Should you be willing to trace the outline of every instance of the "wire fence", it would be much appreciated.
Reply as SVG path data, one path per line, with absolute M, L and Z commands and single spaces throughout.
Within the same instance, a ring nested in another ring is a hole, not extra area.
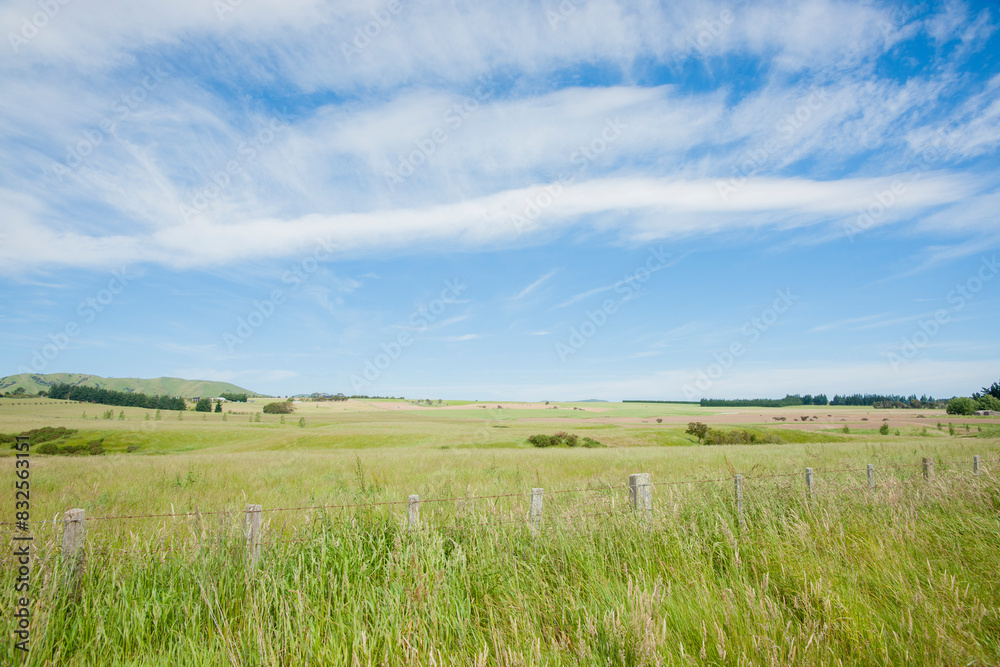
M 535 532 L 541 524 L 544 496 L 566 497 L 570 494 L 610 493 L 611 506 L 594 511 L 595 505 L 570 507 L 574 511 L 546 512 L 546 519 L 553 518 L 565 521 L 598 517 L 633 516 L 648 520 L 653 512 L 652 492 L 710 484 L 735 483 L 734 499 L 739 522 L 745 524 L 743 485 L 749 482 L 805 477 L 805 483 L 801 489 L 810 499 L 817 493 L 816 484 L 823 481 L 823 487 L 844 490 L 876 489 L 873 472 L 923 470 L 923 478 L 929 481 L 934 474 L 934 468 L 967 469 L 975 476 L 992 475 L 985 465 L 1000 463 L 1000 459 L 984 459 L 976 455 L 972 460 L 933 460 L 926 458 L 915 464 L 884 464 L 877 470 L 872 463 L 864 467 L 807 468 L 803 471 L 663 481 L 653 482 L 648 473 L 631 475 L 628 484 L 577 487 L 548 491 L 538 488 L 516 492 L 421 499 L 414 495 L 405 500 L 390 500 L 302 505 L 264 508 L 259 505 L 248 505 L 245 510 L 226 510 L 121 514 L 86 517 L 83 509 L 69 509 L 62 518 L 35 522 L 8 521 L 0 522 L 0 527 L 11 532 L 11 541 L 27 539 L 32 527 L 53 526 L 52 543 L 56 542 L 56 535 L 62 527 L 61 554 L 63 558 L 79 557 L 85 545 L 85 528 L 96 522 L 106 524 L 151 519 L 178 518 L 198 520 L 199 531 L 204 529 L 202 518 L 214 516 L 244 517 L 244 525 L 239 540 L 245 539 L 252 560 L 256 561 L 262 548 L 273 548 L 283 544 L 303 544 L 316 542 L 316 537 L 299 537 L 296 529 L 290 538 L 272 530 L 266 542 L 262 540 L 261 515 L 268 514 L 349 510 L 389 510 L 394 507 L 407 506 L 406 522 L 411 529 L 428 525 L 420 517 L 420 508 L 425 505 L 472 503 L 516 498 L 531 499 L 527 513 L 510 508 L 506 516 L 495 511 L 471 515 L 460 523 L 438 526 L 442 529 L 466 529 L 474 526 L 493 527 L 520 524 Z M 143 550 L 96 547 L 103 552 L 127 555 L 152 556 L 193 549 L 190 543 L 179 546 L 162 543 L 147 545 L 156 548 Z M 868 483 L 846 484 L 826 478 L 866 473 Z M 210 545 L 212 541 L 199 538 L 192 540 L 200 549 Z M 616 492 L 628 491 L 628 500 L 619 502 Z M 133 541 L 138 542 L 138 536 L 132 534 Z

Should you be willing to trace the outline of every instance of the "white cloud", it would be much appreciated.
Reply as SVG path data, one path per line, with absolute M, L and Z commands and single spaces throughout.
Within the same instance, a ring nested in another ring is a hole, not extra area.
M 430 243 L 447 242 L 453 250 L 481 248 L 513 243 L 521 236 L 544 233 L 551 229 L 586 224 L 589 216 L 620 216 L 613 224 L 623 235 L 642 240 L 720 232 L 742 228 L 775 228 L 812 225 L 869 205 L 875 193 L 887 189 L 895 178 L 814 181 L 806 179 L 753 179 L 723 200 L 716 181 L 643 178 L 606 178 L 570 185 L 528 232 L 520 236 L 513 217 L 541 188 L 519 189 L 457 203 L 422 208 L 328 215 L 313 214 L 290 220 L 267 218 L 245 220 L 237 226 L 213 222 L 159 228 L 149 233 L 133 229 L 133 235 L 90 236 L 55 229 L 18 212 L 22 224 L 10 228 L 9 239 L 0 246 L 0 263 L 9 271 L 42 265 L 100 267 L 132 262 L 153 262 L 175 267 L 199 267 L 253 259 L 282 257 L 305 252 L 320 242 L 338 247 L 343 254 L 363 254 L 390 248 L 417 250 Z M 928 176 L 911 194 L 899 198 L 895 206 L 900 210 L 946 204 L 970 197 L 974 183 L 946 174 Z
M 534 291 L 554 275 L 557 273 L 557 269 L 553 269 L 540 277 L 520 291 L 516 296 L 512 297 L 512 301 L 516 301 L 526 296 Z

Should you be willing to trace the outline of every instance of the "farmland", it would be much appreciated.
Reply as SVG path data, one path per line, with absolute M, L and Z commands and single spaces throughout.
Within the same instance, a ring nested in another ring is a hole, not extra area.
M 103 406 L 36 399 L 1 399 L 0 432 L 11 434 L 49 426 L 76 430 L 60 446 L 100 441 L 105 455 L 31 456 L 32 516 L 36 547 L 32 664 L 323 664 L 328 662 L 430 664 L 707 664 L 992 663 L 1000 659 L 997 498 L 998 419 L 948 417 L 942 412 L 830 408 L 715 410 L 677 404 L 436 402 L 431 406 L 388 400 L 299 403 L 291 416 L 260 414 L 264 399 L 228 406 L 223 414 L 116 408 L 108 420 Z M 72 586 L 59 556 L 62 511 L 83 507 L 88 522 L 84 567 Z M 705 446 L 684 431 L 696 419 L 717 428 L 746 429 L 781 441 L 767 444 Z M 653 474 L 653 513 L 648 523 L 632 515 L 625 482 L 636 471 Z M 248 503 L 263 505 L 262 553 L 257 567 L 248 566 L 241 514 Z M 537 449 L 525 443 L 529 435 L 559 431 L 591 437 L 606 447 Z M 544 519 L 536 535 L 525 528 L 528 492 L 545 488 Z M 745 474 L 746 524 L 741 527 L 733 508 L 732 477 Z M 407 495 L 422 497 L 420 528 L 406 529 Z M 806 495 L 801 472 L 808 466 L 817 470 L 814 494 Z M 924 457 L 935 460 L 934 477 L 924 481 L 918 466 Z M 878 487 L 866 488 L 864 465 L 876 465 Z M 13 595 L 12 567 L 4 567 L 3 596 Z M 970 475 L 973 455 L 984 460 L 982 475 Z M 6 503 L 0 521 L 12 521 L 13 503 Z M 877 432 L 887 417 L 891 434 Z

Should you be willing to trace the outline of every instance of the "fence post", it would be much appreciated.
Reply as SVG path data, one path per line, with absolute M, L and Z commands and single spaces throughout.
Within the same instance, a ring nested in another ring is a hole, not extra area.
M 533 533 L 537 533 L 538 527 L 542 517 L 543 505 L 543 498 L 544 490 L 541 488 L 532 488 L 528 520 L 529 518 L 529 527 Z
M 651 493 L 651 473 L 638 473 L 629 475 L 629 491 L 632 507 L 634 512 L 642 511 L 642 518 L 648 521 L 651 517 L 652 500 Z
M 64 525 L 62 545 L 62 552 L 63 562 L 69 566 L 71 574 L 75 577 L 79 572 L 84 558 L 85 530 L 85 510 L 77 508 L 64 512 Z
M 925 480 L 929 480 L 933 472 L 933 460 L 927 456 L 922 459 L 923 471 L 923 476 Z
M 408 499 L 408 524 L 411 529 L 417 528 L 419 524 L 419 519 L 420 511 L 419 504 L 420 502 L 418 494 L 411 494 Z
M 245 518 L 247 529 L 247 538 L 248 556 L 251 567 L 256 567 L 259 560 L 261 548 L 261 516 L 262 506 L 258 504 L 252 504 L 247 506 L 245 513 Z
M 867 466 L 867 473 L 868 485 L 870 489 L 874 489 L 875 487 L 874 472 L 874 468 L 873 464 L 868 463 Z
M 738 522 L 741 527 L 745 525 L 743 502 L 743 487 L 742 489 L 743 477 L 741 474 L 735 474 L 735 488 L 736 502 Z
M 980 455 L 974 455 L 973 460 L 973 475 L 980 475 L 980 469 L 981 459 Z
M 810 466 L 805 469 L 805 479 L 806 481 L 808 494 L 811 500 L 813 493 L 813 470 Z

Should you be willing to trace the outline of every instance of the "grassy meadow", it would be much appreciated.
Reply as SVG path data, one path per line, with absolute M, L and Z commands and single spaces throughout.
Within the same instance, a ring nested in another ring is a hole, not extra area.
M 990 419 L 813 406 L 785 409 L 716 410 L 676 404 L 561 403 L 553 406 L 448 401 L 422 408 L 404 400 L 298 404 L 292 415 L 259 415 L 263 400 L 227 405 L 230 414 L 163 411 L 158 420 L 147 410 L 89 405 L 34 399 L 0 399 L 0 433 L 12 434 L 47 426 L 77 429 L 60 446 L 101 442 L 103 456 L 31 454 L 31 514 L 35 544 L 30 655 L 14 653 L 13 620 L 8 613 L 0 662 L 44 665 L 607 664 L 1000 664 L 1000 427 Z M 76 580 L 59 557 L 62 512 L 83 507 L 88 517 L 86 559 Z M 705 446 L 684 430 L 692 420 L 781 438 L 781 443 Z M 647 522 L 630 511 L 626 481 L 635 471 L 653 474 L 653 514 Z M 248 565 L 242 512 L 250 502 L 263 505 L 262 554 L 256 568 Z M 594 438 L 606 447 L 535 449 L 525 438 L 560 430 Z M 4 610 L 15 607 L 15 563 L 7 548 L 0 583 Z M 533 533 L 524 522 L 532 487 L 545 488 L 543 521 Z M 734 474 L 744 474 L 745 526 L 737 519 L 733 489 Z M 421 495 L 421 526 L 406 527 L 407 495 Z M 13 492 L 0 508 L 0 522 L 14 519 Z M 924 456 L 936 461 L 933 477 L 925 482 L 919 464 Z M 3 450 L 0 465 L 14 481 L 13 451 Z M 802 473 L 807 465 L 815 469 L 815 490 L 808 496 Z M 863 467 L 876 465 L 876 489 L 869 490 Z M 975 454 L 983 456 L 982 475 L 970 474 Z M 148 514 L 183 516 L 103 519 Z M 877 433 L 887 417 L 891 435 Z

